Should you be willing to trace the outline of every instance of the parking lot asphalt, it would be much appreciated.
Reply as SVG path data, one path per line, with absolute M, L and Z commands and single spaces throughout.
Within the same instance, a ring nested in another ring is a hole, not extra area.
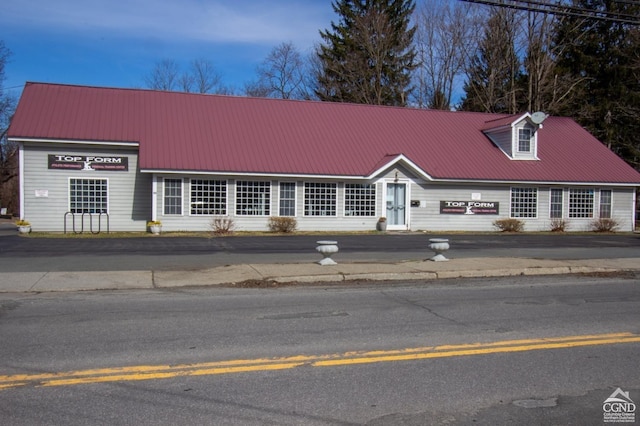
M 452 278 L 582 273 L 640 272 L 640 233 L 603 234 L 572 234 L 430 233 L 420 232 L 398 233 L 292 235 L 203 237 L 160 235 L 117 238 L 101 236 L 94 238 L 19 236 L 13 222 L 2 220 L 0 224 L 0 292 L 34 292 L 157 288 L 224 285 L 245 286 L 273 285 L 285 283 L 351 282 L 433 280 Z M 315 250 L 318 240 L 336 240 L 340 251 L 332 256 L 337 265 L 322 266 L 317 263 L 323 257 Z M 428 260 L 435 254 L 429 247 L 430 238 L 447 238 L 451 247 L 445 254 L 449 261 L 437 262 Z

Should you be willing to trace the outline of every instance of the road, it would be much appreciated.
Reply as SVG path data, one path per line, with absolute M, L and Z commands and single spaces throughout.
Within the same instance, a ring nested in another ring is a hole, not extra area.
M 317 286 L 258 289 L 215 288 L 51 294 L 0 294 L 0 425 L 116 425 L 145 424 L 260 425 L 265 424 L 316 425 L 403 425 L 602 424 L 603 402 L 619 387 L 640 403 L 640 280 L 635 276 L 610 277 L 531 277 L 347 286 Z

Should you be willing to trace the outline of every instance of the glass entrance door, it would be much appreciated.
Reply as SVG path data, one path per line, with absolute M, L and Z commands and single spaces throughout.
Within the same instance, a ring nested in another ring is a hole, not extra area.
M 406 184 L 402 183 L 387 183 L 386 200 L 386 213 L 388 226 L 394 226 L 404 228 L 406 225 Z

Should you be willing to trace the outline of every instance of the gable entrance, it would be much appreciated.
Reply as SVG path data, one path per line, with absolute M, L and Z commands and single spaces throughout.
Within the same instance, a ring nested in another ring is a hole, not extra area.
M 409 217 L 408 219 L 409 209 L 407 208 L 408 202 L 408 183 L 386 182 L 386 206 L 387 228 L 389 230 L 404 230 L 408 229 Z

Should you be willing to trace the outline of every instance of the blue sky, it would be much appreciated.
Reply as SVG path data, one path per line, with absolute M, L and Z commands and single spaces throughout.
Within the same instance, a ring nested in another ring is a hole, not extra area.
M 319 31 L 330 27 L 331 21 L 337 19 L 329 0 L 40 0 L 15 0 L 5 2 L 0 9 L 0 38 L 13 53 L 6 68 L 5 88 L 18 95 L 26 81 L 118 87 L 144 87 L 144 77 L 150 73 L 156 63 L 163 59 L 173 59 L 185 68 L 192 59 L 203 58 L 210 60 L 221 75 L 224 84 L 241 91 L 245 83 L 255 78 L 255 68 L 274 47 L 284 42 L 292 42 L 300 51 L 307 53 L 315 43 L 320 41 Z

